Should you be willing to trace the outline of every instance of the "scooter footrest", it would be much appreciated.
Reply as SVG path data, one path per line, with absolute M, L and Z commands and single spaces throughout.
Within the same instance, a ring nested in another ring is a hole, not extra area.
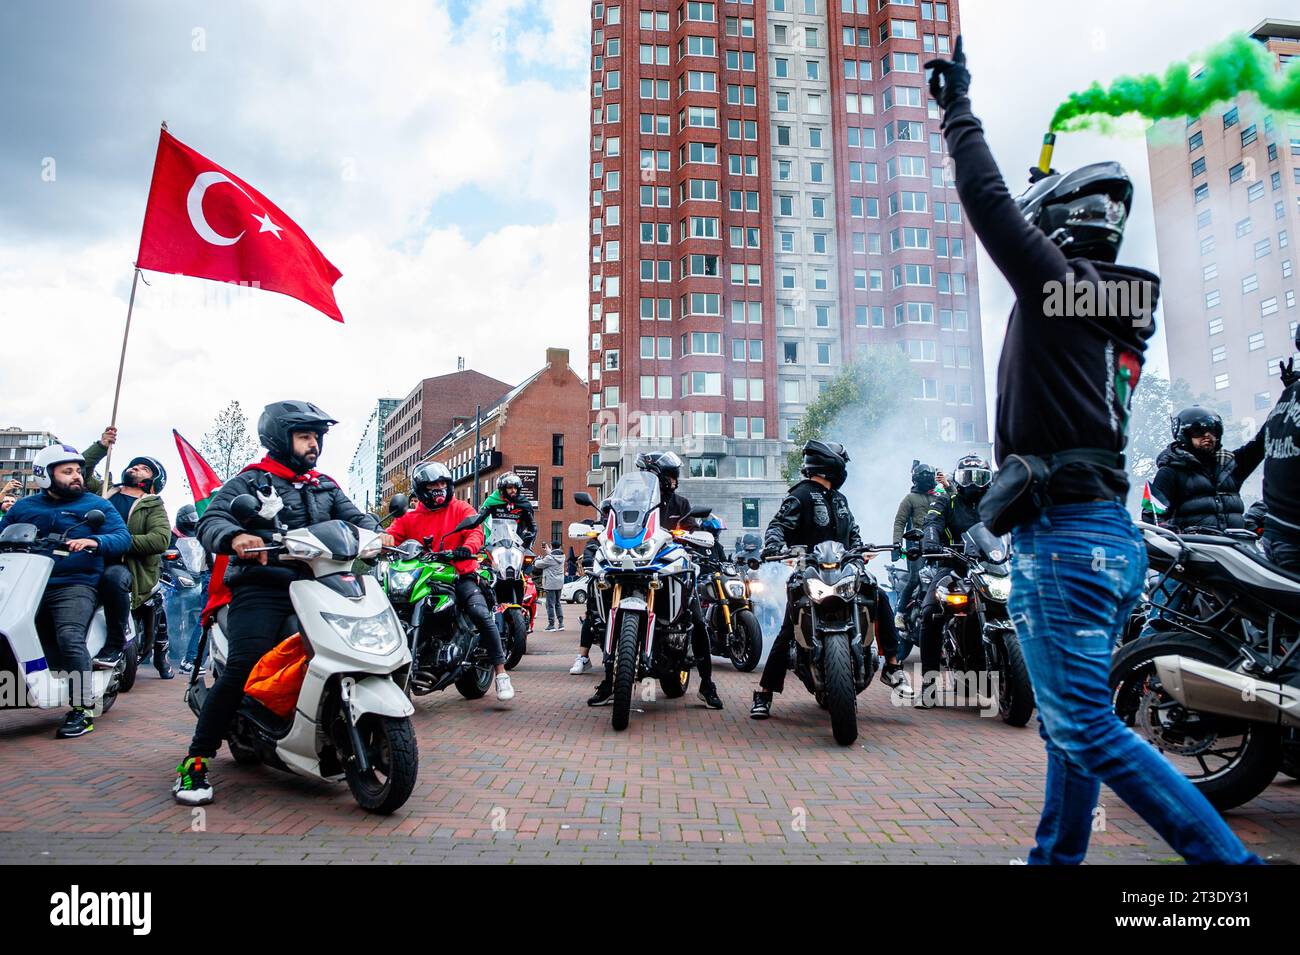
M 257 700 L 246 695 L 241 704 L 239 712 L 241 716 L 254 724 L 265 733 L 275 738 L 281 738 L 287 734 L 292 725 L 292 715 L 287 719 L 279 716 Z

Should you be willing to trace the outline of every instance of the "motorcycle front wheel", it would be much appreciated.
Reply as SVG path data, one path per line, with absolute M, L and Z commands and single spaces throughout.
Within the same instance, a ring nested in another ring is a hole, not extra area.
M 622 617 L 616 649 L 611 726 L 618 732 L 627 729 L 630 718 L 631 701 L 636 681 L 637 665 L 639 658 L 640 628 L 638 617 L 634 614 L 628 613 Z
M 756 616 L 749 609 L 742 609 L 733 615 L 733 632 L 728 643 L 728 656 L 738 672 L 752 672 L 761 658 L 763 646 L 763 633 Z
M 1023 727 L 1029 722 L 1034 710 L 1034 697 L 1028 669 L 1015 631 L 1003 631 L 1002 638 L 1003 664 L 999 669 L 998 703 L 999 715 L 1002 721 L 1013 727 Z
M 404 805 L 413 790 L 418 770 L 418 753 L 416 740 L 410 719 L 367 714 L 356 725 L 371 768 L 366 774 L 358 772 L 354 761 L 344 759 L 344 771 L 348 786 L 357 802 L 366 811 L 378 814 L 390 814 Z
M 824 684 L 823 699 L 831 718 L 833 736 L 839 745 L 848 746 L 856 741 L 858 734 L 856 718 L 856 695 L 854 687 L 851 654 L 847 636 L 835 634 L 828 637 L 823 648 Z

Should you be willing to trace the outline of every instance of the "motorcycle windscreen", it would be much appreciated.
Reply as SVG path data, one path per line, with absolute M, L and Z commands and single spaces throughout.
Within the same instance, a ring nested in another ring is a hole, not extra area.
M 189 572 L 197 576 L 206 568 L 206 555 L 202 546 L 197 539 L 190 537 L 176 539 L 175 546 L 179 554 L 181 564 Z
M 621 478 L 610 497 L 611 517 L 614 530 L 614 543 L 621 547 L 634 547 L 641 543 L 650 516 L 661 502 L 657 477 L 647 472 L 636 471 Z
M 967 530 L 962 539 L 969 549 L 979 554 L 988 564 L 997 565 L 1004 564 L 1010 559 L 1010 535 L 1005 535 L 1001 537 L 995 535 L 982 523 L 977 523 Z
M 512 546 L 522 544 L 517 529 L 518 521 L 514 519 L 500 518 L 495 518 L 489 521 L 487 542 L 492 546 Z

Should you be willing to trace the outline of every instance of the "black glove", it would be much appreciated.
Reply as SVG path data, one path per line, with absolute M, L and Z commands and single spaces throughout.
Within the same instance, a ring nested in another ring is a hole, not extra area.
M 897 544 L 893 546 L 891 553 L 891 560 L 895 562 L 902 560 L 903 556 L 903 547 Z
M 1300 372 L 1297 372 L 1294 367 L 1294 358 L 1288 358 L 1286 362 L 1280 364 L 1280 377 L 1284 387 L 1289 387 L 1300 379 Z
M 452 560 L 458 562 L 470 560 L 474 557 L 473 552 L 468 548 L 464 546 L 458 546 L 451 553 Z
M 923 545 L 923 555 L 927 557 L 936 556 L 942 553 L 942 546 L 937 542 L 926 540 Z
M 966 65 L 966 58 L 963 51 L 962 37 L 958 35 L 954 48 L 951 60 L 933 59 L 925 63 L 925 68 L 932 71 L 929 88 L 932 96 L 941 109 L 946 111 L 956 99 L 967 95 L 969 89 L 971 77 Z
M 761 556 L 764 560 L 778 557 L 783 553 L 783 549 L 778 547 L 764 547 L 761 553 Z
M 1049 176 L 1059 175 L 1059 170 L 1051 169 L 1046 172 L 1036 166 L 1029 168 L 1029 183 L 1032 185 Z

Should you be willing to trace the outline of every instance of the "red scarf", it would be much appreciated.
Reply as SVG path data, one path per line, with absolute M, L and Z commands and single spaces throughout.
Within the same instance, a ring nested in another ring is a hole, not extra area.
M 201 617 L 201 626 L 208 627 L 217 611 L 222 607 L 230 603 L 232 595 L 224 580 L 230 559 L 229 555 L 217 555 L 214 560 L 209 585 L 209 599 L 203 610 Z M 303 474 L 295 474 L 293 470 L 268 455 L 242 469 L 240 473 L 259 471 L 302 485 L 318 486 L 322 477 L 328 477 L 313 469 Z

